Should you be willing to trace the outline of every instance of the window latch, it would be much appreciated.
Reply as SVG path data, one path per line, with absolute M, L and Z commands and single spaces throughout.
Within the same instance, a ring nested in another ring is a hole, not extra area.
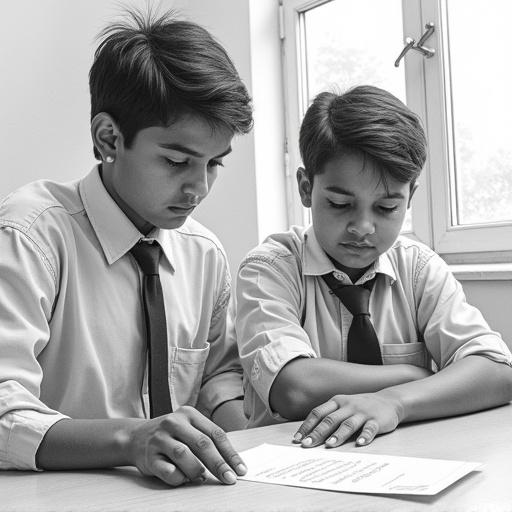
M 409 50 L 413 49 L 422 53 L 425 58 L 431 58 L 435 53 L 435 49 L 424 46 L 424 42 L 434 33 L 435 27 L 433 22 L 428 22 L 425 26 L 425 31 L 417 42 L 413 39 L 408 36 L 405 40 L 405 45 L 394 64 L 395 68 L 399 66 L 401 60 Z

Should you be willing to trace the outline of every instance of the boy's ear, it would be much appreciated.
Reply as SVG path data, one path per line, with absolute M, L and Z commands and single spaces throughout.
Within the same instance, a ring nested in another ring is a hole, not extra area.
M 94 145 L 102 157 L 102 161 L 115 161 L 118 146 L 121 141 L 122 136 L 116 122 L 108 113 L 100 112 L 91 120 L 91 134 Z
M 301 201 L 304 207 L 311 207 L 311 199 L 312 185 L 308 177 L 304 168 L 299 167 L 297 171 L 296 175 L 300 197 L 301 197 Z
M 410 191 L 410 193 L 408 201 L 407 208 L 410 208 L 412 199 L 413 196 L 418 187 L 419 184 L 416 182 L 411 186 Z

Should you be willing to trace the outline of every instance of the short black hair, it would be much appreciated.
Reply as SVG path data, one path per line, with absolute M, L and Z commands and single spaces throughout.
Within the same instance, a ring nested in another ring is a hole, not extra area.
M 421 172 L 426 159 L 426 137 L 419 118 L 395 96 L 385 90 L 372 86 L 363 85 L 352 88 L 342 94 L 331 92 L 323 92 L 317 95 L 307 111 L 301 124 L 299 142 L 301 155 L 307 176 L 312 180 L 314 175 L 323 172 L 325 164 L 334 157 L 346 153 L 355 152 L 371 159 L 383 175 L 384 181 L 386 174 L 401 182 L 413 184 Z
M 172 10 L 159 15 L 149 11 L 145 14 L 135 10 L 127 10 L 125 20 L 110 24 L 100 33 L 101 41 L 96 51 L 89 75 L 91 102 L 91 119 L 100 112 L 105 112 L 112 116 L 124 137 L 125 145 L 129 148 L 139 130 L 152 126 L 168 126 L 185 114 L 197 115 L 211 124 L 212 128 L 227 128 L 235 134 L 248 133 L 253 126 L 251 99 L 246 88 L 226 51 L 207 30 L 195 23 L 177 19 Z M 100 158 L 99 152 L 94 147 L 95 157 Z

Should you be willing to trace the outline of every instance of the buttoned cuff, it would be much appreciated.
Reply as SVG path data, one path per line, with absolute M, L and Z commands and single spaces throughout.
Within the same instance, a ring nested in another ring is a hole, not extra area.
M 479 355 L 487 358 L 493 361 L 506 364 L 512 367 L 512 354 L 511 352 L 505 343 L 499 336 L 491 335 L 485 335 L 474 339 L 466 343 L 458 349 L 448 361 L 446 365 L 450 364 L 470 355 Z
M 201 413 L 210 418 L 213 411 L 221 404 L 228 401 L 243 397 L 242 373 L 235 371 L 227 371 L 211 377 L 201 388 L 198 400 L 196 407 Z
M 0 448 L 0 469 L 34 470 L 39 471 L 36 464 L 36 454 L 40 444 L 47 431 L 57 422 L 69 417 L 55 411 L 41 412 L 30 410 L 18 410 L 14 412 L 5 414 L 0 420 L 0 429 L 2 432 L 2 437 L 5 441 Z
M 258 352 L 254 360 L 251 371 L 250 378 L 251 384 L 269 412 L 274 419 L 282 419 L 279 415 L 271 410 L 269 402 L 269 395 L 271 387 L 276 377 L 283 367 L 292 360 L 301 357 L 313 358 L 317 357 L 311 346 L 293 337 L 284 337 L 280 339 L 262 347 Z

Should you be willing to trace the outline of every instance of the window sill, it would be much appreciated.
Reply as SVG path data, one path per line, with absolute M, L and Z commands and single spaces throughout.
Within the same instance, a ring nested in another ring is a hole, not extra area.
M 485 264 L 450 264 L 449 266 L 457 280 L 462 281 L 507 280 L 512 280 L 512 263 L 489 263 Z

